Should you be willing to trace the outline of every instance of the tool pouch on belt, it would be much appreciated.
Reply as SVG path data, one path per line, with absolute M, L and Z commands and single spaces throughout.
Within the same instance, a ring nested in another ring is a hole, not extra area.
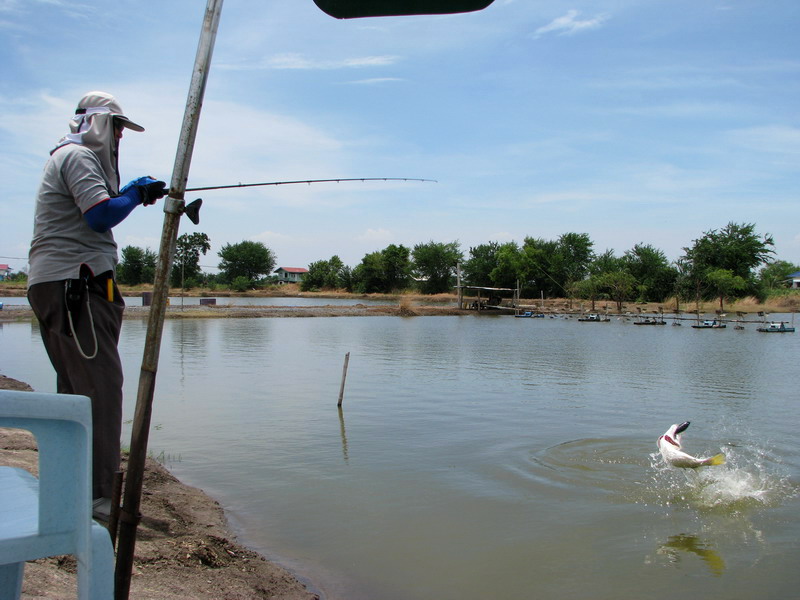
M 87 265 L 82 264 L 80 270 L 78 279 L 71 279 L 65 280 L 65 285 L 64 298 L 65 308 L 71 318 L 74 327 L 76 327 L 80 319 L 82 305 L 85 301 L 88 293 L 88 281 L 93 274 Z M 65 321 L 65 326 L 67 335 L 72 336 L 72 330 L 69 324 L 70 320 L 68 317 Z

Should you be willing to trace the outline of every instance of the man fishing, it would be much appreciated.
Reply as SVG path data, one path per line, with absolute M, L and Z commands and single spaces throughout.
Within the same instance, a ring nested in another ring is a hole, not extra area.
M 165 195 L 166 183 L 142 176 L 119 189 L 118 148 L 125 128 L 142 133 L 145 129 L 127 118 L 117 100 L 109 93 L 94 91 L 81 98 L 70 124 L 70 132 L 57 143 L 46 164 L 36 199 L 33 236 L 29 256 L 28 300 L 38 320 L 44 345 L 57 375 L 57 392 L 84 395 L 92 400 L 93 434 L 93 517 L 106 522 L 110 514 L 113 479 L 119 467 L 122 418 L 122 366 L 117 347 L 125 303 L 115 283 L 117 246 L 110 229 L 123 221 L 139 204 L 150 205 Z

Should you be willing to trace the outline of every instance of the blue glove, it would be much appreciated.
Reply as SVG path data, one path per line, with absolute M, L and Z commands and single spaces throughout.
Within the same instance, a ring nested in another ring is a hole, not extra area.
M 137 187 L 128 185 L 123 193 L 118 196 L 109 198 L 95 205 L 84 214 L 86 220 L 91 229 L 100 233 L 107 232 L 126 218 L 141 202 L 141 196 Z
M 165 182 L 156 180 L 149 176 L 143 176 L 131 181 L 120 189 L 120 195 L 124 195 L 130 188 L 135 188 L 139 194 L 141 203 L 146 206 L 154 204 L 157 199 L 163 198 L 166 194 L 167 190 Z

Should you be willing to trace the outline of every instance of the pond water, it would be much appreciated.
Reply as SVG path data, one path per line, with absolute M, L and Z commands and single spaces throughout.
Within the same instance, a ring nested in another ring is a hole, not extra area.
M 580 323 L 575 320 L 468 316 L 403 318 L 383 317 L 167 320 L 163 337 L 150 446 L 184 482 L 200 487 L 222 503 L 242 542 L 304 575 L 328 600 L 404 600 L 513 598 L 674 599 L 675 594 L 719 598 L 796 598 L 800 584 L 800 448 L 797 443 L 800 334 L 759 334 L 751 324 L 743 330 L 696 330 L 688 326 L 635 327 L 631 322 Z M 0 371 L 44 391 L 53 390 L 55 380 L 33 324 L 15 323 L 0 326 Z M 671 424 L 691 420 L 683 444 L 693 454 L 725 453 L 728 464 L 696 472 L 662 466 L 654 442 Z M 146 323 L 126 320 L 120 345 L 126 370 L 126 419 L 132 416 Z M 345 352 L 351 352 L 342 412 L 336 409 Z

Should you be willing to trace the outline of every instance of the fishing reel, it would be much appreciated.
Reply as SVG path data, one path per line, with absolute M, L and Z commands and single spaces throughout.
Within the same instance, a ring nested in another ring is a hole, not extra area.
M 164 212 L 175 214 L 182 214 L 187 216 L 194 225 L 199 225 L 199 212 L 202 205 L 202 199 L 199 198 L 186 205 L 183 199 L 173 197 L 170 193 L 167 197 L 164 204 Z
M 199 211 L 202 204 L 202 200 L 203 199 L 199 198 L 184 206 L 183 213 L 187 216 L 194 225 L 199 225 Z

